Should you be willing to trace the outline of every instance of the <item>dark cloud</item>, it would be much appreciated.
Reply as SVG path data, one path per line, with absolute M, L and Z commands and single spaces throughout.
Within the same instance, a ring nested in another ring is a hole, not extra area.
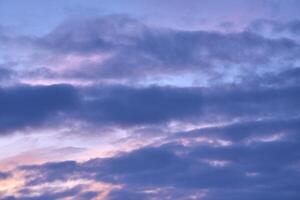
M 29 39 L 33 46 L 40 49 L 46 50 L 48 56 L 57 56 L 74 54 L 79 56 L 96 55 L 111 55 L 107 59 L 97 62 L 83 62 L 80 69 L 73 69 L 67 70 L 63 73 L 53 73 L 51 78 L 55 77 L 91 80 L 134 80 L 165 75 L 176 75 L 184 73 L 197 73 L 202 77 L 208 77 L 221 80 L 231 77 L 237 78 L 241 75 L 257 74 L 261 71 L 273 72 L 274 66 L 281 65 L 275 68 L 280 71 L 297 62 L 300 48 L 295 40 L 284 38 L 270 38 L 254 33 L 254 31 L 245 31 L 234 33 L 228 33 L 205 31 L 194 31 L 176 30 L 164 28 L 156 28 L 145 25 L 139 21 L 123 15 L 108 16 L 76 21 L 67 21 L 47 35 L 39 38 Z
M 255 120 L 260 118 L 281 119 L 287 118 L 287 124 L 290 118 L 296 117 L 299 109 L 299 103 L 300 98 L 298 94 L 299 88 L 295 85 L 281 87 L 267 87 L 263 86 L 253 87 L 234 86 L 211 88 L 201 88 L 193 87 L 189 88 L 163 87 L 152 87 L 140 88 L 120 86 L 92 87 L 84 90 L 85 100 L 82 101 L 82 106 L 78 114 L 79 119 L 97 123 L 117 125 L 134 125 L 162 123 L 173 121 L 207 121 L 242 119 L 247 120 Z
M 202 76 L 205 74 L 214 77 L 218 71 L 222 71 L 222 67 L 228 68 L 224 72 L 223 76 L 230 75 L 230 70 L 238 68 L 243 75 L 245 69 L 241 66 L 252 66 L 254 72 L 264 64 L 265 70 L 270 71 L 266 67 L 271 64 L 273 64 L 275 59 L 279 59 L 283 64 L 291 61 L 297 59 L 296 55 L 299 53 L 299 47 L 292 41 L 285 39 L 270 40 L 257 35 L 245 32 L 241 33 L 224 35 L 220 33 L 202 32 L 166 31 L 161 30 L 159 31 L 152 30 L 147 32 L 131 46 L 122 47 L 120 51 L 111 58 L 99 65 L 92 65 L 92 71 L 88 72 L 83 72 L 87 77 L 102 78 L 119 78 L 130 79 L 167 74 L 174 75 L 178 73 L 202 72 Z M 75 72 L 71 72 L 70 77 L 77 74 L 71 75 Z
M 223 195 L 222 199 L 234 199 L 243 198 L 248 199 L 248 196 L 253 196 L 257 199 L 280 199 L 284 198 L 289 199 L 294 199 L 299 198 L 298 188 L 300 175 L 298 167 L 299 163 L 299 136 L 295 135 L 287 135 L 287 139 L 268 142 L 258 142 L 254 144 L 237 143 L 227 146 L 217 146 L 206 144 L 195 143 L 192 145 L 183 145 L 180 143 L 167 143 L 163 145 L 155 147 L 151 146 L 138 149 L 131 152 L 117 155 L 113 157 L 101 159 L 94 159 L 83 163 L 67 162 L 21 167 L 28 174 L 27 185 L 37 185 L 43 183 L 50 183 L 56 181 L 75 180 L 79 178 L 87 178 L 96 181 L 114 184 L 121 184 L 125 187 L 121 190 L 113 190 L 107 199 L 122 199 L 122 195 L 131 199 L 145 199 L 174 197 L 172 199 L 180 199 L 180 190 L 185 194 L 185 199 L 192 199 L 192 196 L 200 198 L 201 192 L 205 193 L 203 199 L 217 199 Z M 150 190 L 155 191 L 152 193 L 146 193 Z M 173 193 L 179 195 L 173 197 Z
M 142 193 L 129 191 L 125 189 L 126 190 L 116 190 L 110 193 L 108 197 L 106 198 L 109 200 L 119 200 L 123 198 L 130 200 L 143 200 L 147 199 L 147 195 L 146 195 Z
M 210 118 L 219 119 L 217 118 L 225 119 L 238 117 L 239 118 L 253 118 L 253 117 L 257 119 L 262 118 L 275 118 L 277 117 L 290 118 L 297 115 L 297 110 L 299 110 L 299 106 L 298 102 L 300 97 L 298 92 L 300 88 L 296 85 L 285 87 L 264 87 L 259 86 L 251 87 L 242 87 L 244 86 L 238 87 L 234 86 L 214 88 L 210 88 L 202 93 L 204 98 L 203 103 L 204 111 Z
M 111 87 L 96 87 L 91 90 L 88 95 L 91 95 L 91 100 L 84 101 L 83 111 L 79 113 L 83 119 L 110 124 L 110 123 L 120 125 L 152 124 L 156 123 L 167 122 L 173 120 L 184 120 L 199 114 L 201 113 L 202 96 L 200 88 L 187 88 L 165 87 L 155 87 L 139 88 L 119 86 L 113 86 Z
M 292 68 L 285 71 L 276 76 L 271 77 L 269 81 L 268 82 L 274 83 L 274 82 L 281 85 L 298 85 L 300 81 L 300 67 L 296 67 L 298 68 Z
M 299 167 L 299 118 L 298 114 L 299 90 L 297 84 L 273 84 L 269 85 L 262 80 L 261 84 L 202 88 L 189 88 L 161 87 L 155 86 L 143 88 L 124 86 L 97 86 L 81 88 L 60 85 L 34 88 L 22 87 L 14 90 L 10 89 L 10 94 L 24 94 L 23 100 L 36 93 L 27 91 L 45 91 L 42 96 L 53 97 L 49 91 L 65 91 L 72 91 L 79 103 L 72 109 L 64 112 L 66 117 L 89 122 L 93 124 L 128 125 L 133 126 L 165 123 L 173 120 L 204 121 L 208 119 L 215 123 L 221 115 L 222 120 L 238 119 L 237 122 L 227 125 L 222 125 L 169 135 L 161 144 L 153 145 L 107 158 L 100 158 L 80 163 L 73 161 L 61 162 L 19 167 L 26 175 L 26 183 L 25 187 L 29 188 L 44 183 L 53 183 L 59 181 L 85 179 L 112 184 L 122 185 L 123 189 L 113 189 L 107 199 L 153 199 L 157 198 L 188 199 L 195 197 L 211 200 L 220 199 L 235 199 L 255 197 L 255 199 L 299 199 L 298 187 L 300 178 Z M 54 104 L 52 110 L 57 111 L 65 110 L 65 104 Z M 219 144 L 217 140 L 225 140 L 230 142 L 226 145 Z M 296 73 L 283 72 L 287 77 L 296 76 Z M 207 142 L 199 142 L 198 137 L 206 138 Z M 26 109 L 30 108 L 31 104 L 27 104 Z M 61 98 L 57 102 L 64 102 Z M 13 99 L 11 95 L 5 95 Z M 208 141 L 217 141 L 212 143 Z
M 23 85 L 23 86 L 4 88 L 0 89 L 0 117 L 0 128 L 4 131 L 19 129 L 20 128 L 33 127 L 51 122 L 55 117 L 59 117 L 61 123 L 67 120 L 75 119 L 97 124 L 116 125 L 129 125 L 133 126 L 143 124 L 163 123 L 173 120 L 183 120 L 193 116 L 199 114 L 201 110 L 201 90 L 194 88 L 151 87 L 147 88 L 137 88 L 122 86 L 109 86 L 86 88 L 85 89 L 75 88 L 69 85 L 33 86 L 29 86 Z
M 250 85 L 214 87 L 207 88 L 193 87 L 171 87 L 165 86 L 135 87 L 118 85 L 110 86 L 73 87 L 68 85 L 36 86 L 24 86 L 5 88 L 1 89 L 0 111 L 0 116 L 4 116 L 0 122 L 2 131 L 30 127 L 41 125 L 46 121 L 51 121 L 59 116 L 59 124 L 64 124 L 65 121 L 79 120 L 94 126 L 134 126 L 160 124 L 165 124 L 173 121 L 190 122 L 203 122 L 230 121 L 234 120 L 251 121 L 268 118 L 272 120 L 283 122 L 285 118 L 287 123 L 292 123 L 294 118 L 298 115 L 300 97 L 298 92 L 300 89 L 297 85 L 291 84 L 282 87 L 274 86 L 254 86 Z
M 195 197 L 200 198 L 205 192 L 198 189 L 194 190 L 186 188 L 182 189 L 178 188 L 177 189 L 171 188 L 162 188 L 158 189 L 158 192 L 152 192 L 150 187 L 148 193 L 146 193 L 142 190 L 140 190 L 137 188 L 131 189 L 133 188 L 125 188 L 121 189 L 117 189 L 110 192 L 106 199 L 111 200 L 116 200 L 127 199 L 134 200 L 138 199 L 138 200 L 159 199 L 174 199 L 187 200 L 191 200 L 197 198 Z
M 186 87 L 188 88 L 165 87 L 153 87 L 139 88 L 119 86 L 107 87 L 95 87 L 85 94 L 91 97 L 85 100 L 80 115 L 81 119 L 99 123 L 121 125 L 131 125 L 163 123 L 173 121 L 189 121 L 191 122 L 227 120 L 239 119 L 248 120 L 255 120 L 261 118 L 280 119 L 296 117 L 300 108 L 298 103 L 300 99 L 298 86 L 294 85 L 280 87 L 267 87 L 263 86 L 255 87 L 232 86 L 226 87 L 208 88 Z
M 63 111 L 76 105 L 77 97 L 76 91 L 72 87 L 65 85 L 39 86 L 29 86 L 23 85 L 21 86 L 2 88 L 0 90 L 0 130 L 5 132 L 11 130 L 39 125 L 44 122 L 48 119 Z
M 272 73 L 268 73 L 263 75 L 253 76 L 245 80 L 244 84 L 249 85 L 251 85 L 251 87 L 271 87 L 280 88 L 290 86 L 297 86 L 300 80 L 300 68 L 298 67 L 290 67 L 289 69 L 281 71 L 282 72 Z
M 11 174 L 7 172 L 0 172 L 0 180 L 6 179 L 6 178 L 10 177 Z

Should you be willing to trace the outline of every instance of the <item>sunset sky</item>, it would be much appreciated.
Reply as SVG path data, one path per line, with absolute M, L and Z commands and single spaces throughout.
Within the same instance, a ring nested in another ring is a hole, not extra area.
M 295 0 L 46 0 L 0 0 L 0 200 L 300 200 L 300 1 Z

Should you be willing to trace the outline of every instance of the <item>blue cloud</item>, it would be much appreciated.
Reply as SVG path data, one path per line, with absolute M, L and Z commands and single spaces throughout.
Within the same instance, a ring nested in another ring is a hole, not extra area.
M 15 87 L 0 88 L 0 130 L 3 132 L 20 128 L 24 128 L 39 125 L 43 123 L 47 119 L 51 116 L 51 117 L 59 112 L 70 108 L 76 104 L 77 96 L 76 91 L 72 87 L 65 85 L 39 86 L 30 86 L 23 85 Z
M 223 199 L 232 199 L 243 198 L 248 199 L 253 196 L 257 199 L 270 198 L 281 198 L 294 199 L 299 198 L 298 188 L 300 175 L 297 166 L 299 155 L 299 136 L 287 133 L 286 138 L 282 140 L 270 142 L 260 142 L 249 145 L 245 143 L 235 143 L 229 146 L 216 146 L 208 144 L 201 144 L 183 145 L 179 142 L 167 143 L 156 147 L 152 146 L 145 147 L 126 153 L 122 153 L 113 157 L 95 159 L 82 163 L 69 162 L 51 163 L 40 165 L 22 167 L 21 169 L 28 173 L 27 186 L 38 185 L 42 183 L 51 183 L 55 181 L 75 180 L 79 178 L 83 178 L 112 184 L 123 185 L 123 189 L 119 190 L 112 190 L 108 198 L 115 199 L 122 199 L 122 194 L 133 199 L 139 198 L 144 199 L 159 198 L 171 196 L 175 199 L 181 199 L 179 191 L 183 193 L 186 197 L 190 195 L 197 196 L 199 191 L 209 190 L 207 194 L 203 199 L 215 200 L 222 196 Z M 228 163 L 224 165 L 214 165 L 212 161 L 227 161 Z M 148 193 L 144 191 L 160 189 L 158 193 Z M 176 189 L 179 194 L 177 197 L 172 195 L 176 193 Z M 192 142 L 194 138 L 188 139 Z

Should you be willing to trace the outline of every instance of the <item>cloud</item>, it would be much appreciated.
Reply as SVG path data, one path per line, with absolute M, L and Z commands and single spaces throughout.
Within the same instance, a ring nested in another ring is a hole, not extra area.
M 173 120 L 204 121 L 208 119 L 217 122 L 213 116 L 224 117 L 221 121 L 232 119 L 231 124 L 221 125 L 168 135 L 160 142 L 125 153 L 121 153 L 111 157 L 94 159 L 81 163 L 71 161 L 48 163 L 41 165 L 24 166 L 18 169 L 25 172 L 26 188 L 30 188 L 45 183 L 53 184 L 59 182 L 85 179 L 90 181 L 115 185 L 122 185 L 122 188 L 110 190 L 107 199 L 121 199 L 125 197 L 136 199 L 151 199 L 156 198 L 191 199 L 195 197 L 211 200 L 219 199 L 220 195 L 224 199 L 235 199 L 253 197 L 257 199 L 272 198 L 283 199 L 295 199 L 299 198 L 297 187 L 299 183 L 299 139 L 298 132 L 299 128 L 298 107 L 299 97 L 296 92 L 300 89 L 292 82 L 285 84 L 276 81 L 284 74 L 288 77 L 293 77 L 297 75 L 288 71 L 280 73 L 278 77 L 271 76 L 255 84 L 204 88 L 190 87 L 184 88 L 155 86 L 149 87 L 111 86 L 96 86 L 77 88 L 63 85 L 49 86 L 21 87 L 16 90 L 10 88 L 6 94 L 16 94 L 15 90 L 20 94 L 26 94 L 22 99 L 34 96 L 52 97 L 53 92 L 45 92 L 49 90 L 58 94 L 66 94 L 70 90 L 79 104 L 54 104 L 51 110 L 64 112 L 65 119 L 73 119 L 85 121 L 95 125 L 131 126 L 167 123 Z M 73 105 L 73 108 L 65 109 L 65 105 Z M 65 101 L 57 97 L 60 103 Z
M 62 24 L 45 36 L 36 40 L 37 44 L 46 49 L 47 49 L 64 53 L 69 52 L 87 53 L 91 52 L 108 51 L 114 49 L 123 44 L 129 43 L 131 39 L 133 40 L 139 32 L 138 31 L 143 28 L 143 25 L 139 22 L 125 15 L 112 15 L 96 18 L 87 19 L 79 20 L 73 20 L 67 21 Z
M 176 119 L 180 120 L 199 113 L 201 109 L 201 91 L 197 89 L 182 88 L 160 87 L 138 88 L 122 86 L 109 86 L 86 88 L 85 89 L 75 88 L 69 85 L 32 86 L 23 85 L 15 87 L 1 88 L 0 93 L 1 98 L 0 102 L 1 108 L 0 117 L 1 115 L 0 126 L 3 131 L 14 130 L 29 127 L 35 127 L 47 123 L 59 116 L 60 124 L 67 120 L 76 119 L 94 123 L 124 125 L 131 125 L 161 123 Z
M 84 101 L 84 106 L 82 112 L 79 112 L 81 118 L 85 120 L 90 120 L 96 122 L 101 122 L 107 124 L 127 125 L 150 124 L 166 122 L 173 120 L 183 120 L 201 113 L 201 104 L 202 99 L 201 90 L 197 88 L 160 87 L 156 86 L 144 88 L 140 88 L 121 86 L 110 86 L 106 87 L 98 87 L 92 88 L 92 90 L 87 96 L 91 95 L 91 100 Z
M 48 34 L 38 37 L 23 37 L 17 41 L 30 49 L 38 52 L 33 62 L 34 66 L 38 55 L 38 65 L 46 69 L 37 71 L 46 73 L 35 73 L 35 78 L 41 77 L 56 80 L 54 79 L 76 80 L 98 82 L 144 81 L 146 79 L 169 76 L 179 76 L 183 74 L 195 74 L 200 76 L 195 79 L 212 80 L 217 83 L 232 80 L 239 81 L 240 76 L 246 77 L 267 72 L 276 72 L 284 70 L 297 63 L 300 47 L 294 39 L 266 37 L 248 29 L 238 32 L 225 32 L 196 30 L 192 31 L 153 27 L 125 15 L 112 15 L 79 20 L 70 20 L 63 23 Z M 31 77 L 33 73 L 26 74 L 26 70 L 19 77 Z M 62 69 L 56 66 L 69 66 Z M 66 61 L 66 57 L 74 58 Z M 30 68 L 29 72 L 35 71 Z
M 0 180 L 2 180 L 7 178 L 11 175 L 9 173 L 5 172 L 0 172 Z
M 13 72 L 12 71 L 5 68 L 2 68 L 0 64 L 0 83 L 4 82 L 2 81 L 7 81 L 11 79 L 12 77 Z
M 21 33 L 34 31 L 31 27 L 12 30 L 5 26 L 0 27 L 0 145 L 7 154 L 3 163 L 10 171 L 0 173 L 0 199 L 12 200 L 65 199 L 131 199 L 152 200 L 159 199 L 190 200 L 194 199 L 213 200 L 256 200 L 277 199 L 298 200 L 300 180 L 300 124 L 300 104 L 299 31 L 298 8 L 300 4 L 293 0 L 283 3 L 277 0 L 256 1 L 201 1 L 191 0 L 187 3 L 177 0 L 166 3 L 155 0 L 121 6 L 125 13 L 132 13 L 136 18 L 126 15 L 114 15 L 87 17 L 95 14 L 83 2 L 79 8 L 86 13 L 81 15 L 78 9 L 66 5 L 67 12 L 74 12 L 77 18 L 70 18 L 45 34 L 43 32 L 65 16 L 59 14 L 50 20 L 45 19 L 34 35 L 21 35 Z M 34 6 L 38 12 L 29 17 L 29 22 L 22 25 L 37 24 L 30 19 L 36 18 L 39 25 L 42 21 L 37 16 L 44 13 L 45 7 L 27 2 L 27 6 Z M 110 8 L 102 13 L 119 13 L 119 7 L 114 3 L 103 3 Z M 15 137 L 6 137 L 20 132 L 25 134 Z M 5 165 L 13 160 L 16 167 Z M 89 0 L 89 7 L 99 3 Z M 9 23 L 20 18 L 21 14 L 14 17 Z M 15 3 L 10 3 L 7 8 L 14 7 Z M 12 144 L 21 144 L 15 148 Z M 11 138 L 11 145 L 7 138 Z
M 0 129 L 2 133 L 7 131 L 12 130 L 40 125 L 47 119 L 54 116 L 60 112 L 70 108 L 76 104 L 77 96 L 76 91 L 72 87 L 65 85 L 39 86 L 31 86 L 21 85 L 21 86 L 2 88 L 0 90 Z
M 300 22 L 299 20 L 295 20 L 280 22 L 281 21 L 262 19 L 258 19 L 251 23 L 249 27 L 248 27 L 251 31 L 259 33 L 268 33 L 275 36 L 281 35 L 285 35 L 287 37 L 296 36 L 297 38 L 297 35 L 300 31 Z
M 196 138 L 184 138 L 190 141 L 190 144 L 178 142 L 168 142 L 163 145 L 142 147 L 127 153 L 121 153 L 111 157 L 94 159 L 81 163 L 71 161 L 20 167 L 26 174 L 26 188 L 44 183 L 54 183 L 58 181 L 85 179 L 117 185 L 122 185 L 122 189 L 112 189 L 106 199 L 121 199 L 125 196 L 134 199 L 138 198 L 145 199 L 174 197 L 172 199 L 184 199 L 201 198 L 211 200 L 219 199 L 219 195 L 224 199 L 252 198 L 253 196 L 257 199 L 270 198 L 280 199 L 284 198 L 291 199 L 299 198 L 298 189 L 300 172 L 298 168 L 299 162 L 299 136 L 284 131 L 285 138 L 276 141 L 260 142 L 249 144 L 241 142 L 235 142 L 228 146 L 216 145 L 193 142 Z M 232 133 L 238 134 L 242 130 L 233 130 Z M 258 134 L 262 131 L 258 129 Z
M 289 119 L 283 118 L 285 119 L 269 119 L 249 121 L 241 121 L 229 124 L 223 125 L 218 125 L 206 128 L 194 129 L 191 131 L 185 132 L 181 132 L 177 135 L 170 136 L 173 138 L 183 138 L 190 137 L 192 138 L 199 137 L 220 138 L 218 139 L 228 140 L 232 142 L 249 142 L 256 139 L 260 141 L 276 140 L 281 138 L 288 134 L 295 135 L 300 128 L 299 123 L 299 118 L 293 118 Z
M 296 85 L 279 87 L 259 86 L 249 87 L 245 84 L 246 87 L 240 86 L 242 87 L 230 87 L 225 88 L 221 87 L 217 88 L 210 88 L 203 92 L 203 96 L 205 100 L 203 100 L 203 107 L 206 109 L 203 109 L 206 114 L 212 118 L 215 116 L 225 119 L 229 117 L 234 118 L 236 117 L 245 119 L 255 117 L 253 118 L 259 119 L 260 117 L 269 118 L 283 117 L 290 118 L 298 115 L 294 111 L 298 109 L 299 96 L 296 91 L 300 90 Z
M 25 191 L 20 191 L 21 195 L 17 197 L 13 196 L 4 197 L 1 199 L 6 200 L 17 200 L 15 199 L 22 200 L 49 200 L 66 198 L 70 198 L 78 200 L 82 200 L 95 198 L 98 194 L 98 192 L 90 191 L 86 192 L 82 191 L 83 189 L 83 187 L 78 186 L 70 189 L 68 189 L 61 191 L 52 190 L 46 191 L 40 191 L 38 192 L 42 194 L 36 195 L 30 195 L 32 191 L 28 190 L 30 191 L 24 190 Z
M 258 119 L 268 119 L 275 121 L 289 120 L 297 117 L 299 106 L 300 97 L 298 94 L 299 87 L 293 83 L 280 87 L 274 85 L 268 86 L 263 81 L 261 85 L 249 85 L 231 86 L 227 85 L 215 87 L 180 87 L 160 86 L 138 87 L 118 85 L 97 85 L 85 87 L 77 87 L 69 85 L 29 86 L 23 85 L 16 87 L 1 88 L 1 110 L 0 115 L 5 116 L 0 122 L 2 131 L 11 130 L 23 129 L 27 127 L 36 127 L 50 124 L 55 121 L 54 126 L 65 125 L 67 121 L 74 121 L 86 123 L 92 126 L 119 127 L 129 127 L 158 125 L 167 124 L 171 122 L 188 122 L 192 123 L 207 122 L 214 122 L 223 121 L 228 122 L 236 120 L 243 121 L 254 121 Z
M 91 98 L 83 102 L 82 110 L 79 111 L 79 118 L 85 120 L 96 123 L 133 126 L 138 125 L 157 124 L 175 121 L 205 122 L 206 121 L 230 121 L 235 119 L 244 120 L 252 120 L 268 118 L 276 120 L 280 120 L 286 118 L 290 119 L 297 116 L 298 104 L 300 97 L 297 92 L 299 89 L 296 85 L 292 85 L 280 87 L 258 86 L 245 86 L 241 85 L 240 87 L 236 86 L 203 88 L 197 87 L 187 87 L 183 88 L 177 87 L 144 87 L 140 88 L 121 86 L 97 87 L 91 88 L 85 95 Z
M 142 35 L 128 45 L 119 45 L 119 50 L 109 59 L 100 64 L 95 64 L 91 65 L 91 71 L 87 71 L 83 72 L 87 77 L 105 79 L 105 78 L 114 79 L 119 78 L 128 79 L 136 79 L 160 75 L 175 75 L 179 73 L 194 73 L 205 74 L 212 78 L 219 72 L 223 73 L 223 79 L 227 76 L 234 76 L 231 72 L 232 69 L 238 70 L 241 75 L 247 67 L 243 68 L 242 66 L 246 66 L 257 67 L 252 71 L 254 72 L 264 65 L 264 70 L 269 71 L 268 66 L 277 63 L 273 62 L 280 59 L 283 65 L 293 60 L 297 60 L 296 55 L 299 50 L 299 46 L 292 41 L 287 39 L 268 39 L 248 32 L 225 34 L 214 32 L 205 32 L 197 31 L 191 32 L 185 31 L 163 30 L 150 30 L 145 30 Z M 76 69 L 75 72 L 71 71 L 70 76 L 76 75 Z M 223 66 L 227 70 L 222 70 Z

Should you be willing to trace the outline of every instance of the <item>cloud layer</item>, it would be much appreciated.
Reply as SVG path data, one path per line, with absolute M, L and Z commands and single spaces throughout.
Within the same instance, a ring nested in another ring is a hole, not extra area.
M 35 28 L 21 26 L 16 29 L 14 21 L 22 16 L 22 12 L 6 21 L 1 16 L 10 16 L 10 12 L 1 12 L 1 0 L 0 1 L 0 59 L 0 149 L 4 151 L 0 156 L 0 199 L 9 200 L 69 199 L 134 200 L 159 200 L 163 199 L 186 200 L 270 200 L 298 200 L 300 196 L 300 139 L 300 112 L 299 21 L 296 11 L 300 4 L 292 0 L 283 3 L 279 1 L 197 1 L 191 0 L 184 3 L 176 0 L 167 3 L 159 1 L 134 1 L 135 6 L 123 4 L 124 13 L 115 3 L 89 1 L 85 4 L 78 0 L 74 1 L 80 8 L 73 7 L 70 1 L 46 3 L 49 10 L 58 9 L 57 15 L 47 19 Z M 37 6 L 42 9 L 31 16 L 39 16 L 44 7 L 30 1 L 27 6 Z M 36 24 L 30 17 L 24 17 L 24 24 Z M 62 6 L 67 14 L 60 13 Z

